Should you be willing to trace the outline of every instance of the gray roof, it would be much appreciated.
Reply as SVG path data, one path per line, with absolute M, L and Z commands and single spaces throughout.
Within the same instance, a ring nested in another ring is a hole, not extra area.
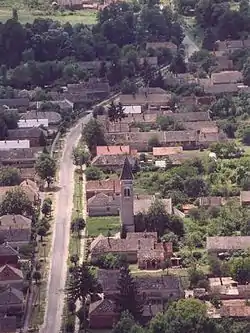
M 207 242 L 206 246 L 207 250 L 216 251 L 216 250 L 220 251 L 241 250 L 246 250 L 250 248 L 250 236 L 217 236 L 213 237 L 207 237 Z
M 8 244 L 6 243 L 1 245 L 0 246 L 0 257 L 3 256 L 10 256 L 10 255 L 14 256 L 18 256 L 18 251 L 17 251 Z
M 97 156 L 93 159 L 91 163 L 93 165 L 100 166 L 118 166 L 122 167 L 126 158 L 128 159 L 131 166 L 133 168 L 135 164 L 135 159 L 134 157 L 118 154 L 116 155 L 101 155 Z
M 0 332 L 3 333 L 12 333 L 16 332 L 17 326 L 17 320 L 16 316 L 2 316 L 4 317 L 0 317 Z
M 42 132 L 41 128 L 33 127 L 31 128 L 20 128 L 16 129 L 8 130 L 8 139 L 13 140 L 18 139 L 22 140 L 23 139 L 35 138 L 39 138 Z
M 56 125 L 60 123 L 62 119 L 61 115 L 59 113 L 52 111 L 43 112 L 41 111 L 30 111 L 21 117 L 23 118 L 21 119 L 48 119 L 49 125 Z
M 11 99 L 0 99 L 0 106 L 4 106 L 5 105 L 9 107 L 28 107 L 29 105 L 29 99 L 27 98 L 15 98 Z
M 12 287 L 9 288 L 2 292 L 0 292 L 0 305 L 5 306 L 3 305 L 9 306 L 7 305 L 23 304 L 24 298 L 23 292 L 19 290 Z
M 21 148 L 19 149 L 1 150 L 0 151 L 0 161 L 11 161 L 11 162 L 23 160 L 28 161 L 28 160 L 33 161 L 37 160 L 36 159 L 36 154 L 33 148 Z
M 140 105 L 151 104 L 164 105 L 168 105 L 171 99 L 171 95 L 166 93 L 167 94 L 158 93 L 156 94 L 147 94 L 149 95 L 141 94 L 134 94 L 136 95 L 130 94 L 121 94 L 120 97 L 120 102 L 124 105 Z

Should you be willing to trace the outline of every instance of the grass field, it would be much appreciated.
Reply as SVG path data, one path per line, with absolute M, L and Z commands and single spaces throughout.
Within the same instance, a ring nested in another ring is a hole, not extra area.
M 96 23 L 96 16 L 97 12 L 95 11 L 84 10 L 74 11 L 76 12 L 67 11 L 62 13 L 60 12 L 54 12 L 52 15 L 41 12 L 43 11 L 32 12 L 27 9 L 18 9 L 18 18 L 21 23 L 33 22 L 37 18 L 46 18 L 50 19 L 64 23 L 68 22 L 74 25 L 75 24 L 82 23 L 87 25 L 91 25 Z M 12 9 L 9 7 L 2 7 L 0 10 L 0 22 L 4 22 L 9 19 L 12 15 Z
M 120 231 L 120 220 L 119 216 L 108 216 L 106 217 L 88 217 L 87 220 L 87 228 L 88 236 L 92 237 L 96 237 L 97 236 L 101 233 L 105 236 L 107 236 L 109 230 L 112 236 L 113 235 Z

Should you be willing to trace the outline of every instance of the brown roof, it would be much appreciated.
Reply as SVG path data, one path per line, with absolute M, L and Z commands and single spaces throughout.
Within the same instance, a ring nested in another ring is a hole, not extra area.
M 106 313 L 115 313 L 115 305 L 114 301 L 106 298 L 102 299 L 90 304 L 89 310 L 89 314 L 92 315 L 96 315 Z
M 120 180 L 118 179 L 115 180 L 111 179 L 107 179 L 105 180 L 97 180 L 87 181 L 86 184 L 86 191 L 89 192 L 99 192 L 112 191 L 115 193 L 120 193 L 121 189 Z
M 217 125 L 215 121 L 197 121 L 193 122 L 187 122 L 183 124 L 185 128 L 186 129 L 201 130 L 205 128 L 210 130 L 210 132 L 212 131 L 216 133 L 219 130 Z
M 184 112 L 182 113 L 170 113 L 166 115 L 172 118 L 177 121 L 184 122 L 189 122 L 202 121 L 206 121 L 210 120 L 208 112 Z
M 163 89 L 159 87 L 141 87 L 138 89 L 138 93 L 141 94 L 146 94 L 144 93 L 151 94 L 166 94 L 166 90 Z
M 181 153 L 183 151 L 183 147 L 179 146 L 177 147 L 153 147 L 153 156 L 167 156 L 169 155 Z
M 0 202 L 2 201 L 7 192 L 12 191 L 16 189 L 21 189 L 27 196 L 31 202 L 33 202 L 37 200 L 39 196 L 38 192 L 34 190 L 31 186 L 27 185 L 24 185 L 23 183 L 22 187 L 20 183 L 20 186 L 5 186 L 0 187 Z
M 244 47 L 244 43 L 243 40 L 228 40 L 224 41 L 218 41 L 215 43 L 217 51 L 225 51 L 231 49 L 240 49 Z
M 207 250 L 219 250 L 223 251 L 236 250 L 246 250 L 250 248 L 250 236 L 217 236 L 215 237 L 207 237 L 207 242 L 206 246 Z
M 122 146 L 121 145 L 119 146 L 97 146 L 96 149 L 96 155 L 115 155 L 130 154 L 130 146 L 126 145 Z
M 219 70 L 232 70 L 233 68 L 233 61 L 228 58 L 228 56 L 219 56 L 217 57 L 216 58 L 216 69 Z
M 22 271 L 10 265 L 7 264 L 1 267 L 0 268 L 0 283 L 6 281 L 19 281 L 24 279 Z
M 36 154 L 33 148 L 23 148 L 19 149 L 14 149 L 4 150 L 0 150 L 0 161 L 5 162 L 12 161 L 10 162 L 19 161 L 36 161 Z
M 222 301 L 222 306 L 219 311 L 222 317 L 231 317 L 235 318 L 236 317 L 241 318 L 245 317 L 250 317 L 250 306 L 246 304 L 246 300 L 244 299 L 235 299 L 231 300 L 228 300 Z
M 27 98 L 14 98 L 10 99 L 0 99 L 0 106 L 4 106 L 5 105 L 9 107 L 28 107 L 29 105 L 29 99 Z
M 188 131 L 183 130 L 181 131 L 172 131 L 164 132 L 164 138 L 166 143 L 171 142 L 193 142 L 198 140 L 197 132 L 192 130 Z
M 103 193 L 98 193 L 92 197 L 88 199 L 88 207 L 90 206 L 94 207 L 95 206 L 102 206 L 103 208 L 108 206 L 112 206 L 119 207 L 120 205 L 120 197 L 118 196 L 110 196 Z
M 212 73 L 211 78 L 212 81 L 214 85 L 217 84 L 222 84 L 233 83 L 242 82 L 243 78 L 242 73 L 239 71 L 221 71 L 223 72 L 216 73 Z
M 154 196 L 146 195 L 136 195 L 134 198 L 134 214 L 136 214 L 140 212 L 147 211 L 148 209 L 155 200 L 155 198 Z M 172 208 L 173 210 L 171 198 L 169 199 L 160 199 L 160 201 L 164 206 L 168 214 L 172 214 Z

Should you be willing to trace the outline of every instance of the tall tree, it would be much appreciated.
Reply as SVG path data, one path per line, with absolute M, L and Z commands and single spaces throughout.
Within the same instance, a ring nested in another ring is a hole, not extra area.
M 83 137 L 88 147 L 92 154 L 95 154 L 96 150 L 96 146 L 100 145 L 104 145 L 106 144 L 104 134 L 103 129 L 100 123 L 95 119 L 91 119 L 85 126 L 82 133 L 83 135 Z
M 136 283 L 132 277 L 128 267 L 129 266 L 125 265 L 120 269 L 120 273 L 118 281 L 118 288 L 119 292 L 116 298 L 116 306 L 117 312 L 121 313 L 127 310 L 135 319 L 139 321 L 141 318 L 143 309 L 141 296 L 139 294 Z
M 80 300 L 82 304 L 85 304 L 86 299 L 88 295 L 93 295 L 99 292 L 101 292 L 101 289 L 96 278 L 95 277 L 89 266 L 84 262 L 83 262 L 81 266 L 76 266 L 73 270 L 71 274 L 69 284 L 68 291 L 69 299 L 75 302 L 76 300 Z
M 38 174 L 41 178 L 42 179 L 46 181 L 49 187 L 55 176 L 56 172 L 56 164 L 55 160 L 48 154 L 45 153 L 41 154 L 36 162 L 35 168 Z
M 21 181 L 20 173 L 19 170 L 15 168 L 8 167 L 6 168 L 1 168 L 0 175 L 0 186 L 12 186 L 19 185 Z
M 73 159 L 73 163 L 77 166 L 79 166 L 82 171 L 82 166 L 88 162 L 90 157 L 90 155 L 88 151 L 83 147 L 82 146 L 78 146 L 78 147 L 73 148 L 72 155 Z
M 20 189 L 18 188 L 7 192 L 4 197 L 0 205 L 0 214 L 2 215 L 9 214 L 32 215 L 33 215 L 34 211 L 31 201 L 30 201 L 25 193 Z

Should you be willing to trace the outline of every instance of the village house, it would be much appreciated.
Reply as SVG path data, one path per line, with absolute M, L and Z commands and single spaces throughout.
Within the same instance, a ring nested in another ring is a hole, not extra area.
M 26 110 L 29 106 L 29 99 L 27 98 L 13 98 L 9 99 L 0 99 L 0 107 L 6 107 L 8 109 L 19 109 Z
M 57 112 L 51 111 L 29 111 L 22 116 L 21 120 L 25 121 L 31 121 L 29 120 L 35 121 L 38 119 L 47 119 L 49 127 L 57 125 L 59 125 L 62 119 L 61 115 Z
M 182 298 L 184 295 L 183 287 L 180 278 L 176 275 L 163 275 L 159 276 L 147 275 L 139 275 L 134 277 L 139 293 L 140 293 L 145 304 L 152 303 L 161 303 L 170 299 L 174 300 Z M 102 287 L 105 298 L 110 299 L 114 299 L 118 291 L 118 286 L 119 270 L 109 270 L 99 269 L 97 272 L 97 278 L 100 283 Z
M 20 119 L 18 122 L 18 128 L 26 128 L 37 127 L 41 127 L 48 128 L 48 119 L 42 119 L 36 118 L 38 119 Z
M 211 81 L 213 85 L 222 84 L 231 84 L 241 82 L 243 82 L 243 76 L 241 72 L 239 71 L 221 71 L 223 72 L 216 73 L 212 73 L 211 76 Z
M 140 106 L 144 109 L 148 109 L 153 108 L 163 109 L 167 107 L 169 107 L 171 100 L 171 95 L 166 93 L 164 94 L 160 93 L 156 94 L 147 94 L 145 91 L 145 94 L 121 94 L 119 100 L 124 106 L 129 106 L 133 105 L 136 106 Z
M 5 287 L 9 286 L 22 291 L 24 287 L 24 278 L 23 274 L 21 270 L 14 267 L 10 265 L 6 264 L 6 265 L 0 267 L 0 289 L 2 289 Z
M 142 95 L 148 94 L 146 95 L 151 94 L 166 94 L 166 90 L 163 89 L 159 87 L 141 87 L 139 88 L 137 93 L 140 94 L 144 94 Z
M 245 40 L 241 39 L 239 40 L 234 40 L 216 41 L 215 44 L 215 49 L 218 51 L 225 52 L 223 53 L 229 54 L 237 50 L 250 47 L 250 40 L 248 39 Z
M 33 168 L 37 159 L 38 155 L 38 153 L 33 149 L 35 148 L 17 148 L 19 149 L 0 150 L 0 165 L 5 166 L 11 166 L 19 168 Z M 30 177 L 26 177 L 24 178 L 28 178 Z
M 17 264 L 19 259 L 19 254 L 17 250 L 16 250 L 7 243 L 6 242 L 2 244 L 0 244 L 0 266 L 3 266 L 7 264 L 11 265 L 15 267 L 16 267 Z
M 18 186 L 4 186 L 0 187 L 0 201 L 1 203 L 3 199 L 7 192 L 12 191 L 16 189 L 21 189 L 27 196 L 30 201 L 34 204 L 38 203 L 40 199 L 39 192 L 39 190 L 36 184 L 30 180 L 25 180 Z
M 67 87 L 67 91 L 70 93 L 77 93 L 80 91 L 85 93 L 87 98 L 91 98 L 95 100 L 98 100 L 106 98 L 110 93 L 110 87 L 108 81 L 102 81 L 95 78 L 90 78 L 88 82 L 85 82 L 77 84 L 68 84 Z
M 18 315 L 22 315 L 24 311 L 24 296 L 23 292 L 15 288 L 11 287 L 7 287 L 4 291 L 0 291 L 0 313 L 4 314 L 13 315 L 13 314 Z
M 101 193 L 105 194 L 109 196 L 120 196 L 121 190 L 120 180 L 118 179 L 106 179 L 104 180 L 99 180 L 87 181 L 86 184 L 86 193 L 87 199 L 88 199 L 99 193 Z
M 165 157 L 171 155 L 179 154 L 183 152 L 183 148 L 182 146 L 179 146 L 175 147 L 153 147 L 153 156 L 157 158 Z
M 237 83 L 227 83 L 223 84 L 219 84 L 206 86 L 204 88 L 204 92 L 207 94 L 215 95 L 219 95 L 223 93 L 231 94 L 236 93 L 240 91 L 239 84 Z
M 250 191 L 241 191 L 240 194 L 240 205 L 246 207 L 244 206 L 249 206 L 250 204 Z
M 222 206 L 225 202 L 224 198 L 219 196 L 210 196 L 208 197 L 199 197 L 198 199 L 198 203 L 200 207 L 206 207 L 204 208 L 213 207 L 218 207 Z
M 21 215 L 4 215 L 0 217 L 0 238 L 1 238 L 8 242 L 10 245 L 15 247 L 25 245 L 29 243 L 31 236 L 31 227 L 32 221 L 28 218 Z
M 21 149 L 25 149 L 30 148 L 30 141 L 28 140 L 22 140 L 16 139 L 18 140 L 8 140 L 0 141 L 0 151 L 6 150 Z
M 227 56 L 217 56 L 216 59 L 216 70 L 219 71 L 233 70 L 233 61 Z
M 152 57 L 148 56 L 150 57 L 142 57 L 138 59 L 139 64 L 140 66 L 144 66 L 146 64 L 155 68 L 158 66 L 158 57 L 156 56 L 150 56 Z
M 250 247 L 250 236 L 215 236 L 213 237 L 207 237 L 206 246 L 207 251 L 210 253 L 215 253 L 232 252 L 240 250 L 248 250 Z
M 132 151 L 130 147 L 130 146 L 126 145 L 128 146 L 120 145 L 121 146 L 114 145 L 116 146 L 97 146 L 96 149 L 96 154 L 97 156 L 102 155 L 123 155 L 128 154 L 126 155 L 131 155 Z
M 98 155 L 91 160 L 91 165 L 97 167 L 103 171 L 108 172 L 120 172 L 123 166 L 125 158 L 127 157 L 133 171 L 137 171 L 139 167 L 137 158 L 134 157 L 129 155 L 123 155 L 120 154 L 116 155 Z
M 214 297 L 215 295 L 221 299 L 222 300 L 246 299 L 250 299 L 250 285 L 246 284 L 247 285 L 242 285 L 238 284 L 238 282 L 233 280 L 231 277 L 220 277 L 222 278 L 216 277 L 218 278 L 209 278 L 209 293 L 210 297 Z
M 124 111 L 122 111 L 126 114 L 141 114 L 142 112 L 142 107 L 139 105 L 128 105 L 124 107 Z
M 47 135 L 45 131 L 40 128 L 36 127 L 32 127 L 30 128 L 21 128 L 10 130 L 8 130 L 8 140 L 29 140 L 30 146 L 31 147 L 37 147 L 46 145 L 46 137 Z M 24 148 L 28 148 L 30 147 L 26 147 Z
M 3 333 L 16 333 L 17 327 L 17 320 L 16 316 L 8 316 L 0 314 L 0 332 Z
M 58 106 L 62 111 L 71 113 L 73 110 L 74 105 L 71 101 L 66 98 L 65 99 L 63 94 L 52 91 L 50 94 L 53 100 L 47 101 L 40 101 L 34 102 L 33 106 L 36 107 L 37 111 L 30 111 L 33 113 L 37 113 L 38 116 L 40 113 L 45 113 L 56 112 L 54 111 L 44 111 L 43 109 L 46 104 L 50 104 L 55 106 L 56 107 Z
M 164 49 L 166 48 L 171 50 L 172 51 L 176 52 L 177 50 L 177 45 L 171 42 L 171 41 L 169 42 L 147 42 L 146 47 L 147 51 L 149 49 L 157 50 L 158 49 Z

